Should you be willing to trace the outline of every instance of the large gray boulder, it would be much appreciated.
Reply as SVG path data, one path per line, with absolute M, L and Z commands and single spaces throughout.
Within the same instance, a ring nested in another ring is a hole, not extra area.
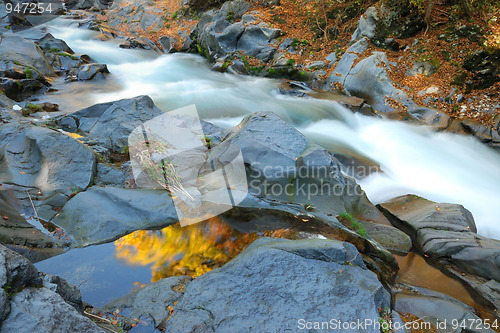
M 150 97 L 146 96 L 140 96 L 134 98 L 99 104 L 94 105 L 58 119 L 57 123 L 62 126 L 75 130 L 81 131 L 87 135 L 86 143 L 93 146 L 96 145 L 106 149 L 121 152 L 128 143 L 128 137 L 132 131 L 143 123 L 164 113 L 160 109 L 156 107 Z
M 80 294 L 77 288 L 70 285 L 60 278 L 41 273 L 24 257 L 0 245 L 0 296 L 0 332 L 100 332 L 104 332 L 90 320 L 82 315 L 82 302 Z
M 178 219 L 176 211 L 171 199 L 169 192 L 164 190 L 128 189 L 109 187 L 92 187 L 87 191 L 78 194 L 65 205 L 61 213 L 52 222 L 61 227 L 74 238 L 75 242 L 74 246 L 85 246 L 113 241 L 136 230 L 157 229 L 176 223 Z
M 216 167 L 220 165 L 225 165 L 228 153 L 234 145 L 241 150 L 246 167 L 249 191 L 258 197 L 272 199 L 287 203 L 296 203 L 304 205 L 311 204 L 319 210 L 332 214 L 348 212 L 360 219 L 388 223 L 385 219 L 369 201 L 364 192 L 356 183 L 354 179 L 344 175 L 336 158 L 323 148 L 312 143 L 294 128 L 279 118 L 276 114 L 269 112 L 259 112 L 245 117 L 239 125 L 229 130 L 218 145 L 209 151 L 208 162 Z
M 334 71 L 327 79 L 325 83 L 325 89 L 330 89 L 336 83 L 341 83 L 346 92 L 350 94 L 364 99 L 378 112 L 391 118 L 410 120 L 419 123 L 428 125 L 438 129 L 444 129 L 450 124 L 450 118 L 446 113 L 431 108 L 419 106 L 409 98 L 403 90 L 397 88 L 387 72 L 387 69 L 390 64 L 384 52 L 374 52 L 370 55 L 366 55 L 369 43 L 367 38 L 362 38 L 348 49 L 336 66 Z
M 187 287 L 180 301 L 174 306 L 174 310 L 166 325 L 166 332 L 250 332 L 256 329 L 263 332 L 285 332 L 296 331 L 306 322 L 323 321 L 327 318 L 337 318 L 343 321 L 352 321 L 379 318 L 378 309 L 387 307 L 390 303 L 390 296 L 377 279 L 374 273 L 367 270 L 359 254 L 352 244 L 327 240 L 303 240 L 293 241 L 262 238 L 256 241 L 241 254 L 223 267 L 212 271 L 192 281 Z M 379 332 L 379 329 L 367 328 L 367 332 Z

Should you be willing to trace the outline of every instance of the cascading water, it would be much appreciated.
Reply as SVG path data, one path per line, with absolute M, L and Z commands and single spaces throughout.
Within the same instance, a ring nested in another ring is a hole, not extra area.
M 157 105 L 166 112 L 186 105 L 195 104 L 201 116 L 223 127 L 234 126 L 246 114 L 258 111 L 272 111 L 295 126 L 313 141 L 331 150 L 351 151 L 355 155 L 360 155 L 379 163 L 384 173 L 373 174 L 359 181 L 369 197 L 375 203 L 400 195 L 411 193 L 439 202 L 460 203 L 473 212 L 480 234 L 500 239 L 500 225 L 497 221 L 500 214 L 500 154 L 480 143 L 475 138 L 442 133 L 435 133 L 424 127 L 411 125 L 399 122 L 355 115 L 335 102 L 306 98 L 286 96 L 279 93 L 279 81 L 274 80 L 217 73 L 210 70 L 205 60 L 195 55 L 179 54 L 158 56 L 149 51 L 120 49 L 117 42 L 93 40 L 94 32 L 77 28 L 72 21 L 58 19 L 51 22 L 48 28 L 53 35 L 66 41 L 75 52 L 88 54 L 98 62 L 107 63 L 112 75 L 105 80 L 93 82 L 57 83 L 60 91 L 45 98 L 59 104 L 63 112 L 70 112 L 97 103 L 132 97 L 143 94 L 151 96 Z

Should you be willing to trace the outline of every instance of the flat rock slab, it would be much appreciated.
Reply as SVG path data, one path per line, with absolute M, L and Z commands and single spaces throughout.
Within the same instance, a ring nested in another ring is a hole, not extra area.
M 445 333 L 454 332 L 458 333 L 463 332 L 459 324 L 454 327 L 453 323 L 474 323 L 465 331 L 470 332 L 478 333 L 482 332 L 487 333 L 494 333 L 492 329 L 480 328 L 479 322 L 482 320 L 474 314 L 475 310 L 469 306 L 462 303 L 454 299 L 438 293 L 431 292 L 429 295 L 421 294 L 396 294 L 394 309 L 399 312 L 404 313 L 409 313 L 423 319 L 423 321 L 432 324 L 439 333 Z
M 61 227 L 76 240 L 75 246 L 85 246 L 113 241 L 136 230 L 155 229 L 165 227 L 178 221 L 177 214 L 169 193 L 164 190 L 128 189 L 109 187 L 92 187 L 88 191 L 79 193 L 65 205 L 60 215 L 53 220 L 55 224 Z
M 212 271 L 194 280 L 188 285 L 182 298 L 174 307 L 174 311 L 167 323 L 166 332 L 249 332 L 253 331 L 268 332 L 297 332 L 302 322 L 322 322 L 337 318 L 345 322 L 369 319 L 377 321 L 379 317 L 378 307 L 384 308 L 389 305 L 389 294 L 382 286 L 373 273 L 367 270 L 359 254 L 352 244 L 337 241 L 323 240 L 303 240 L 293 241 L 262 238 L 256 241 L 241 254 L 223 267 Z M 379 332 L 379 329 L 368 328 L 365 332 Z
M 500 306 L 500 241 L 486 238 L 476 234 L 476 227 L 471 213 L 461 205 L 441 203 L 436 203 L 414 195 L 406 195 L 381 204 L 377 206 L 391 222 L 395 226 L 404 231 L 411 237 L 414 245 L 419 250 L 427 257 L 439 264 L 441 269 L 447 271 L 465 284 L 470 286 L 475 295 L 479 300 L 488 304 L 494 315 L 498 317 Z
M 500 282 L 500 242 L 477 235 L 474 221 L 471 213 L 461 205 L 441 203 L 436 203 L 417 196 L 409 195 L 400 197 L 379 205 L 381 209 L 391 222 L 412 237 L 414 244 L 426 255 L 434 259 L 447 261 L 459 267 L 466 272 Z

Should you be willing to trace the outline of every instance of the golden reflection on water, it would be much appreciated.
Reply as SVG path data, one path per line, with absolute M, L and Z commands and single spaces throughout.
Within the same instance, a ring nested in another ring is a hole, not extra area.
M 477 305 L 471 297 L 469 293 L 460 282 L 445 275 L 439 269 L 434 267 L 427 263 L 423 257 L 415 253 L 411 252 L 406 257 L 394 255 L 400 265 L 400 269 L 397 278 L 397 282 L 403 282 L 414 286 L 421 287 L 437 291 L 443 293 L 459 300 L 476 308 Z
M 200 223 L 182 227 L 178 223 L 158 231 L 137 231 L 120 239 L 115 241 L 116 257 L 131 265 L 151 266 L 152 274 L 152 282 L 171 276 L 182 275 L 197 277 L 211 270 L 222 266 L 241 252 L 251 243 L 258 238 L 263 236 L 278 237 L 284 236 L 290 231 L 282 230 L 246 234 L 238 232 L 216 217 Z

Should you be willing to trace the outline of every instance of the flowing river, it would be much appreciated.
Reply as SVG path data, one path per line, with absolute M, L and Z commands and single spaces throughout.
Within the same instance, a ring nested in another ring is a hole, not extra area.
M 200 56 L 187 54 L 158 55 L 151 51 L 120 49 L 118 41 L 102 41 L 95 39 L 97 32 L 78 28 L 77 23 L 70 20 L 58 19 L 50 22 L 47 28 L 56 37 L 65 40 L 75 52 L 87 54 L 99 62 L 106 63 L 111 73 L 106 79 L 88 82 L 63 83 L 61 79 L 55 80 L 54 85 L 59 91 L 46 96 L 46 100 L 58 103 L 63 112 L 71 112 L 98 103 L 148 94 L 162 110 L 168 111 L 188 105 L 195 104 L 201 117 L 225 128 L 236 125 L 244 115 L 258 111 L 273 111 L 313 141 L 332 151 L 342 151 L 354 156 L 360 156 L 380 164 L 383 173 L 375 173 L 358 181 L 372 202 L 379 203 L 396 196 L 410 193 L 419 195 L 434 201 L 462 204 L 473 213 L 480 234 L 500 240 L 500 154 L 477 141 L 473 138 L 445 133 L 436 133 L 425 127 L 355 114 L 335 102 L 310 98 L 301 98 L 284 95 L 279 92 L 280 81 L 275 80 L 218 73 L 210 70 L 208 62 Z

